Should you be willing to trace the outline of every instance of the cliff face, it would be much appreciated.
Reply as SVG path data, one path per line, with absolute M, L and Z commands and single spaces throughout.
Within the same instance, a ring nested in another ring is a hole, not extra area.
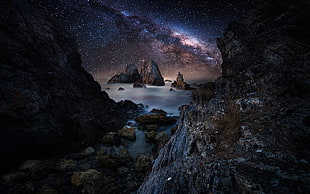
M 230 24 L 224 34 L 223 38 L 217 41 L 223 57 L 223 76 L 214 83 L 206 85 L 194 91 L 193 96 L 194 101 L 191 105 L 182 107 L 178 128 L 176 133 L 159 153 L 151 172 L 137 193 L 207 193 L 211 192 L 228 193 L 252 193 L 257 192 L 276 193 L 306 193 L 310 191 L 309 168 L 310 133 L 309 128 L 310 97 L 309 68 L 309 41 L 307 37 L 309 33 L 309 3 L 302 1 L 272 1 L 256 1 L 257 7 L 249 12 L 244 21 Z
M 109 130 L 118 130 L 123 121 L 119 112 L 115 111 L 116 104 L 106 93 L 101 91 L 100 85 L 81 67 L 81 59 L 74 40 L 58 23 L 33 8 L 24 0 L 15 1 L 5 1 L 1 3 L 0 24 L 1 31 L 0 40 L 0 81 L 0 151 L 2 155 L 1 170 L 10 168 L 25 158 L 32 159 L 63 153 L 89 144 Z

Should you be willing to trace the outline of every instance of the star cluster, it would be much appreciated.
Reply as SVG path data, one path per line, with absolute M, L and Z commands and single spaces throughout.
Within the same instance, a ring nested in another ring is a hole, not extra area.
M 43 1 L 35 0 L 31 0 L 31 2 L 45 12 L 57 18 L 76 38 L 84 66 L 99 82 L 104 82 L 113 75 L 123 71 L 127 64 L 132 63 L 141 66 L 144 60 L 148 60 L 152 59 L 158 63 L 164 77 L 173 79 L 178 71 L 182 72 L 187 80 L 192 79 L 208 80 L 216 78 L 220 73 L 220 65 L 222 61 L 220 53 L 215 43 L 216 37 L 221 36 L 223 30 L 229 21 L 239 19 L 248 5 L 248 1 L 236 1 L 221 0 L 217 1 L 211 0 L 198 1 L 182 0 L 81 0 L 49 0 Z

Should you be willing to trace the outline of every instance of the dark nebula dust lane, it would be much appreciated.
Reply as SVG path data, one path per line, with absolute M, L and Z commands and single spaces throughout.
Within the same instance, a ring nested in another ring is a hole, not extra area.
M 222 61 L 220 52 L 216 45 L 216 37 L 221 36 L 223 30 L 229 21 L 240 18 L 249 2 L 247 1 L 240 2 L 207 0 L 205 1 L 190 1 L 186 0 L 180 1 L 152 0 L 148 1 L 144 0 L 138 0 L 134 1 L 126 0 L 83 0 L 79 1 L 75 0 L 49 0 L 45 1 L 31 0 L 34 5 L 59 20 L 76 38 L 82 58 L 84 68 L 94 75 L 95 79 L 100 82 L 105 82 L 112 76 L 123 71 L 126 65 L 131 63 L 141 66 L 144 62 L 152 59 L 157 62 L 164 77 L 168 79 L 174 79 L 178 71 L 182 72 L 187 80 L 212 80 L 219 76 L 221 72 L 220 65 Z

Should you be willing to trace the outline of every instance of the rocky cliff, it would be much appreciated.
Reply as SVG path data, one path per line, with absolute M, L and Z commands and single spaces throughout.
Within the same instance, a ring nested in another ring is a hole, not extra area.
M 159 69 L 157 64 L 152 59 L 151 62 L 145 62 L 142 67 L 140 72 L 142 81 L 144 84 L 148 84 L 157 86 L 161 86 L 165 85 L 164 80 Z
M 178 128 L 176 133 L 159 153 L 150 173 L 137 193 L 309 193 L 310 132 L 309 113 L 310 113 L 309 52 L 310 44 L 308 36 L 310 32 L 309 25 L 309 2 L 303 1 L 275 0 L 277 1 L 255 1 L 256 8 L 251 10 L 243 21 L 231 23 L 224 33 L 224 37 L 217 42 L 223 57 L 223 76 L 214 83 L 207 84 L 193 92 L 193 101 L 191 105 L 182 107 Z
M 100 85 L 81 67 L 81 59 L 76 46 L 75 40 L 55 21 L 29 5 L 26 0 L 1 1 L 0 26 L 1 30 L 0 41 L 0 127 L 0 150 L 2 159 L 0 166 L 1 170 L 7 170 L 24 159 L 32 159 L 59 154 L 82 147 L 92 142 L 108 131 L 119 129 L 123 121 L 122 114 L 116 110 L 116 103 L 108 97 L 106 93 L 101 91 Z
M 130 64 L 126 66 L 126 68 L 125 73 L 122 73 L 118 75 L 113 76 L 108 82 L 109 84 L 114 83 L 130 83 L 139 82 L 141 78 L 140 79 L 140 74 L 139 74 L 137 66 L 133 64 Z

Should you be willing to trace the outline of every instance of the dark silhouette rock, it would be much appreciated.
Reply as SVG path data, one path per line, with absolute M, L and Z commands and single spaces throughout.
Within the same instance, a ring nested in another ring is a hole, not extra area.
M 152 60 L 148 64 L 146 61 L 142 67 L 140 72 L 142 81 L 144 84 L 148 84 L 157 86 L 161 86 L 165 85 L 164 80 L 159 69 L 157 64 Z
M 133 64 L 130 64 L 126 66 L 126 68 L 125 73 L 122 73 L 118 75 L 113 76 L 108 82 L 109 84 L 116 83 L 133 83 L 140 80 L 140 74 L 139 74 L 137 66 Z
M 118 90 L 121 91 L 126 90 L 124 88 L 120 87 L 119 86 Z
M 190 90 L 194 88 L 191 88 L 189 84 L 188 84 L 184 81 L 183 74 L 182 75 L 179 71 L 178 73 L 178 77 L 177 75 L 176 81 L 174 81 L 171 85 L 171 87 L 174 87 L 181 90 Z
M 5 6 L 1 6 L 0 21 L 1 28 L 0 45 L 1 55 L 0 80 L 0 152 L 3 159 L 0 163 L 0 170 L 8 170 L 25 159 L 36 159 L 66 152 L 83 147 L 96 141 L 108 131 L 112 129 L 116 130 L 120 128 L 125 119 L 124 115 L 118 112 L 116 104 L 106 93 L 101 91 L 100 85 L 81 67 L 81 59 L 74 39 L 64 28 L 48 16 L 33 8 L 24 0 L 17 1 L 6 1 Z

